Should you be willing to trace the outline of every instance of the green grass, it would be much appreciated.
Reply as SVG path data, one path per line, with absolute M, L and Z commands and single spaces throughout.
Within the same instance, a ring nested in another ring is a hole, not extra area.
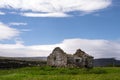
M 71 68 L 60 68 L 44 67 L 28 67 L 24 68 L 15 69 L 5 70 L 0 70 L 0 80 L 120 80 L 120 68 L 114 67 L 106 67 L 108 68 L 103 67 L 99 68 L 87 69 Z

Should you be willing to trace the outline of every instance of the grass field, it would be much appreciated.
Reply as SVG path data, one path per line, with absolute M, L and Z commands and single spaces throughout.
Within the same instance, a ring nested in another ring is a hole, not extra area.
M 100 68 L 87 69 L 71 68 L 60 68 L 44 67 L 28 67 L 24 68 L 15 69 L 5 70 L 0 70 L 0 80 L 120 80 L 120 68 L 114 67 L 110 67 L 104 68 L 106 67 L 102 68 L 104 67 Z

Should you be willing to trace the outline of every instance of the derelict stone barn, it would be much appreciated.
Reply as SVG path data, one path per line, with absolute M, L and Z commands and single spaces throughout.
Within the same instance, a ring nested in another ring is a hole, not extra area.
M 70 55 L 72 54 L 67 54 L 60 48 L 58 47 L 57 46 L 47 58 L 47 63 L 49 66 L 62 67 L 81 67 L 92 68 L 93 66 L 93 57 L 89 55 L 80 49 L 79 49 L 74 53 L 76 54 Z

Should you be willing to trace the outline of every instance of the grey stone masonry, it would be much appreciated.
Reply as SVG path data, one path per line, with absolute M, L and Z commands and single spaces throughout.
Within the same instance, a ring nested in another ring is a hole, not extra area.
M 81 67 L 92 68 L 93 66 L 93 57 L 89 55 L 80 49 L 79 49 L 75 52 L 76 53 L 72 55 L 70 54 L 66 54 L 60 47 L 56 47 L 52 52 L 47 58 L 47 65 L 57 67 Z

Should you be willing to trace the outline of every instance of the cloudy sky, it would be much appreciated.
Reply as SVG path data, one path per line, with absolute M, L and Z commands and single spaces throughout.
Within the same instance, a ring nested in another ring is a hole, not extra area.
M 94 56 L 96 58 L 113 58 L 120 59 L 120 0 L 0 0 L 0 56 L 19 57 L 25 57 L 48 56 L 54 48 L 59 46 L 60 47 L 66 52 L 71 54 L 75 53 L 76 49 L 81 49 L 89 54 Z

